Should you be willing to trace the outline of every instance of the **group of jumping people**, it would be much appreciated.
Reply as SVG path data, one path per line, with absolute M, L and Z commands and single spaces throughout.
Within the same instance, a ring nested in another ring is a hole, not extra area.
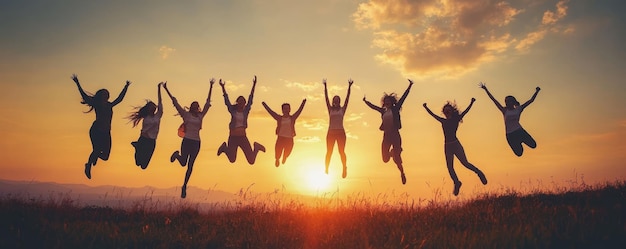
M 185 199 L 187 186 L 201 145 L 200 131 L 204 117 L 211 106 L 211 95 L 215 80 L 212 77 L 206 101 L 202 109 L 197 101 L 193 101 L 189 107 L 182 107 L 169 89 L 166 82 L 157 83 L 158 102 L 147 101 L 145 105 L 138 107 L 127 117 L 134 127 L 142 123 L 140 136 L 137 141 L 130 142 L 135 149 L 135 164 L 143 169 L 147 168 L 154 152 L 161 119 L 163 115 L 163 107 L 161 89 L 166 91 L 183 122 L 179 127 L 178 134 L 182 139 L 180 150 L 171 153 L 170 162 L 177 162 L 187 169 L 181 191 L 181 197 Z M 109 90 L 101 89 L 92 95 L 85 92 L 79 82 L 76 73 L 71 78 L 76 84 L 84 104 L 90 108 L 87 112 L 95 111 L 96 117 L 89 131 L 92 149 L 84 168 L 85 175 L 90 179 L 92 166 L 96 165 L 98 159 L 108 160 L 111 149 L 111 124 L 114 107 L 122 101 L 131 83 L 127 81 L 119 96 L 109 103 Z M 238 147 L 242 150 L 249 164 L 253 165 L 259 152 L 265 152 L 265 147 L 257 141 L 251 144 L 246 134 L 249 114 L 251 110 L 257 79 L 255 75 L 249 97 L 238 96 L 233 105 L 225 88 L 226 82 L 220 79 L 219 84 L 222 90 L 224 102 L 231 117 L 228 140 L 219 146 L 217 155 L 225 154 L 232 164 L 236 161 Z M 414 82 L 409 79 L 409 85 L 399 99 L 395 93 L 383 95 L 380 106 L 373 104 L 364 97 L 363 101 L 370 108 L 381 114 L 381 124 L 379 128 L 383 133 L 381 148 L 383 162 L 387 163 L 391 158 L 400 172 L 402 184 L 407 184 L 401 157 L 402 141 L 399 130 L 402 129 L 400 111 Z M 454 156 L 467 168 L 475 172 L 483 184 L 487 184 L 487 179 L 484 173 L 468 161 L 463 148 L 456 135 L 459 124 L 475 102 L 473 97 L 465 111 L 460 112 L 455 103 L 448 101 L 442 108 L 443 117 L 438 116 L 430 110 L 426 103 L 422 104 L 426 111 L 442 125 L 444 136 L 444 152 L 448 171 L 454 183 L 453 195 L 458 195 L 462 183 L 458 178 L 453 167 Z M 347 178 L 347 169 L 345 148 L 346 142 L 346 134 L 343 123 L 349 101 L 353 79 L 348 80 L 347 93 L 342 107 L 340 96 L 336 95 L 329 99 L 326 79 L 323 80 L 325 100 L 329 117 L 329 122 L 326 141 L 325 171 L 328 175 L 331 157 L 336 143 L 343 167 L 342 177 Z M 537 143 L 522 127 L 519 123 L 521 112 L 534 101 L 541 88 L 537 87 L 535 92 L 529 100 L 522 105 L 512 96 L 506 96 L 504 107 L 497 101 L 482 82 L 478 85 L 483 89 L 504 116 L 507 142 L 517 157 L 523 155 L 523 144 L 535 149 Z M 276 120 L 275 167 L 285 163 L 294 146 L 295 122 L 303 110 L 307 99 L 303 99 L 297 111 L 291 114 L 291 106 L 287 103 L 281 104 L 282 114 L 275 112 L 265 102 L 261 103 L 271 117 Z

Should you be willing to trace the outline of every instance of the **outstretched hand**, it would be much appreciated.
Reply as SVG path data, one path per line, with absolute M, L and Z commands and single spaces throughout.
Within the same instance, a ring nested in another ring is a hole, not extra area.
M 476 99 L 475 98 L 471 98 L 471 101 L 472 103 L 476 101 Z
M 354 81 L 350 78 L 348 82 L 349 83 L 349 87 L 351 87 L 353 85 Z
M 327 82 L 326 78 L 323 78 L 323 82 L 322 82 L 325 87 L 327 86 Z
M 255 74 L 253 80 L 253 85 L 256 85 L 257 81 L 257 77 Z
M 410 84 L 408 85 L 412 85 L 415 83 L 410 79 L 406 79 L 408 80 Z
M 423 107 L 427 108 L 427 103 L 423 103 Z
M 72 74 L 71 79 L 77 84 L 79 84 L 79 81 L 77 77 L 77 74 Z
M 367 101 L 365 96 L 364 95 L 363 100 L 364 102 Z
M 167 84 L 167 80 L 166 82 L 161 83 L 163 84 L 163 88 L 167 90 L 168 90 Z
M 487 90 L 486 84 L 482 82 L 481 82 L 477 85 L 481 88 Z
M 165 83 L 166 82 L 159 82 L 158 85 L 158 87 L 162 87 Z
M 538 92 L 542 89 L 540 87 L 536 87 L 536 92 Z
M 215 78 L 211 78 L 210 80 L 210 84 L 212 87 L 215 82 Z
M 224 87 L 226 83 L 226 82 L 221 79 L 219 79 L 219 85 L 222 87 Z
M 126 82 L 126 86 L 129 86 L 131 83 L 128 79 Z

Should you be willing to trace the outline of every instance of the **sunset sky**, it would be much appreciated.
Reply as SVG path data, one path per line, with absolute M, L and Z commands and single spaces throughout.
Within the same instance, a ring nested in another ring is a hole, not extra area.
M 197 100 L 203 106 L 211 78 L 224 79 L 232 100 L 241 94 L 247 98 L 255 74 L 259 78 L 247 132 L 249 140 L 263 143 L 267 149 L 251 167 L 240 152 L 237 163 L 231 164 L 224 155 L 216 157 L 217 146 L 227 140 L 229 116 L 217 83 L 201 133 L 202 145 L 189 186 L 235 192 L 249 187 L 256 192 L 283 191 L 300 194 L 338 193 L 347 194 L 407 193 L 412 198 L 430 198 L 438 191 L 448 199 L 453 187 L 445 165 L 441 125 L 421 107 L 426 102 L 437 115 L 448 99 L 464 110 L 472 97 L 478 99 L 457 132 L 470 162 L 484 171 L 490 183 L 485 186 L 455 158 L 455 167 L 463 186 L 460 197 L 513 188 L 552 187 L 578 180 L 591 184 L 626 178 L 626 81 L 626 16 L 622 13 L 626 6 L 622 0 L 388 0 L 354 1 L 350 0 L 128 1 L 3 1 L 0 5 L 0 120 L 0 179 L 133 187 L 150 186 L 164 188 L 182 185 L 186 169 L 168 161 L 170 154 L 181 146 L 176 131 L 182 120 L 163 91 L 165 109 L 155 153 L 146 171 L 134 166 L 132 142 L 139 136 L 140 127 L 133 128 L 125 117 L 136 107 L 157 98 L 157 83 L 164 80 L 183 106 Z M 104 87 L 111 92 L 111 102 L 129 79 L 132 83 L 123 102 L 114 108 L 112 127 L 112 152 L 109 161 L 98 161 L 89 181 L 82 171 L 91 149 L 88 132 L 96 114 L 88 113 L 71 78 L 76 72 L 85 90 L 93 93 Z M 408 85 L 408 78 L 415 82 L 402 110 L 403 155 L 408 184 L 402 185 L 394 163 L 383 164 L 380 153 L 380 115 L 363 104 L 363 96 L 377 105 L 384 92 L 401 94 Z M 326 77 L 330 94 L 345 98 L 349 78 L 355 80 L 344 124 L 347 132 L 348 177 L 342 180 L 340 156 L 335 148 L 327 183 L 315 183 L 314 177 L 324 177 L 325 139 L 328 121 L 321 81 Z M 514 95 L 521 103 L 529 99 L 538 85 L 542 89 L 537 98 L 522 114 L 521 124 L 538 142 L 536 150 L 526 148 L 523 157 L 516 157 L 506 143 L 503 117 L 478 84 L 482 80 L 502 104 L 506 95 Z M 291 103 L 293 112 L 305 97 L 308 101 L 296 125 L 297 135 L 293 153 L 284 166 L 274 167 L 275 120 L 261 107 L 263 100 L 277 112 L 283 102 Z

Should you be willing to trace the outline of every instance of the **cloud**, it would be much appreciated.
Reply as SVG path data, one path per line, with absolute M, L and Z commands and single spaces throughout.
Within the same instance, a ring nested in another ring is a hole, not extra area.
M 283 80 L 281 81 L 285 82 L 285 86 L 289 88 L 297 88 L 302 90 L 306 92 L 316 91 L 320 86 L 321 84 L 317 82 L 307 83 L 294 82 L 292 81 L 287 80 Z
M 322 140 L 317 136 L 306 136 L 304 137 L 303 137 L 296 139 L 296 141 L 301 142 L 312 143 L 319 142 Z
M 302 120 L 302 122 L 301 123 L 303 127 L 309 130 L 322 130 L 326 128 L 326 125 L 325 125 L 327 121 L 323 119 L 315 118 L 316 119 L 310 119 Z
M 541 4 L 528 4 L 526 0 L 514 0 L 508 1 L 494 0 L 370 0 L 360 4 L 352 16 L 356 27 L 362 30 L 369 30 L 373 32 L 372 46 L 382 51 L 374 57 L 382 63 L 391 65 L 406 75 L 417 76 L 458 76 L 477 68 L 482 64 L 496 60 L 505 53 L 514 49 L 519 51 L 528 49 L 551 33 L 568 31 L 555 26 L 567 15 L 567 0 L 558 1 L 554 10 L 541 9 Z M 532 25 L 533 19 L 536 24 Z
M 161 58 L 165 60 L 166 59 L 170 56 L 170 54 L 174 53 L 176 50 L 176 49 L 169 47 L 165 45 L 162 45 L 158 50 L 161 56 Z

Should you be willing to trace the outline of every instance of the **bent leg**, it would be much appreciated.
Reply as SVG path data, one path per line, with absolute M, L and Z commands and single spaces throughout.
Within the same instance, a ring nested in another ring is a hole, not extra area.
M 522 141 L 521 140 L 517 134 L 517 132 L 514 132 L 506 134 L 507 141 L 509 145 L 515 154 L 516 155 L 519 157 L 521 157 L 523 153 Z
M 524 143 L 531 148 L 535 149 L 537 145 L 536 142 L 529 133 L 522 129 L 523 133 L 521 135 L 522 139 L 521 139 L 523 143 Z
M 225 149 L 224 152 L 227 156 L 230 162 L 233 163 L 236 161 L 237 155 L 237 149 L 240 145 L 239 146 L 240 141 L 239 136 L 229 136 L 227 144 Z

